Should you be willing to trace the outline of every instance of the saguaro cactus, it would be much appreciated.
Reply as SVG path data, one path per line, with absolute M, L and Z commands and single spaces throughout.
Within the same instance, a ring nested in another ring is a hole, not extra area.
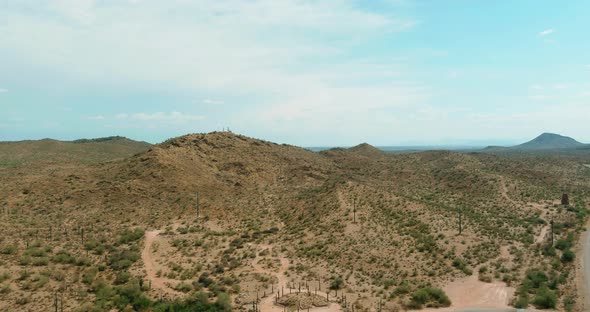
M 565 206 L 569 205 L 569 197 L 567 193 L 563 193 L 561 201 L 562 205 L 567 205 Z
M 353 199 L 353 223 L 356 223 L 356 199 L 357 198 Z
M 458 219 L 459 231 L 459 235 L 463 234 L 462 233 L 463 228 L 462 219 L 462 215 L 463 213 L 462 208 L 459 208 L 458 211 Z
M 196 204 L 197 218 L 199 218 L 200 207 L 199 206 L 199 194 L 197 191 L 196 196 Z

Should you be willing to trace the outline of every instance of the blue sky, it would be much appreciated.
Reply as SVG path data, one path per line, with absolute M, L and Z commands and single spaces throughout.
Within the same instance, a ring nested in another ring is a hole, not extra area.
M 307 146 L 352 145 L 363 142 L 379 145 L 513 144 L 546 132 L 557 132 L 590 143 L 590 18 L 590 1 L 523 1 L 327 0 L 323 1 L 275 0 L 120 0 L 6 0 L 0 2 L 0 140 L 52 138 L 63 139 L 117 135 L 154 142 L 189 133 L 214 131 L 227 127 L 238 133 L 278 142 Z

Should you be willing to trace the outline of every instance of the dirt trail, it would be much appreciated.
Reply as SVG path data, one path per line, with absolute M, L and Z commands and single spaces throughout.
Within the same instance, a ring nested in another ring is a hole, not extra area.
M 151 286 L 153 290 L 161 291 L 164 295 L 172 297 L 178 297 L 183 295 L 183 293 L 177 291 L 172 288 L 168 285 L 177 283 L 177 281 L 170 279 L 157 277 L 157 268 L 152 256 L 152 246 L 156 238 L 161 231 L 162 230 L 153 230 L 145 232 L 145 242 L 144 247 L 142 251 L 141 256 L 146 271 L 147 279 L 151 282 Z
M 541 218 L 546 221 L 546 223 L 542 228 L 538 236 L 535 237 L 535 243 L 540 244 L 538 243 L 542 243 L 547 240 L 546 239 L 547 237 L 547 233 L 550 231 L 551 225 L 549 220 L 546 220 L 548 212 L 543 206 L 542 204 L 533 204 L 536 208 L 540 209 L 544 210 L 543 211 L 540 217 Z
M 500 182 L 500 190 L 502 197 L 504 197 L 509 202 L 514 204 L 515 202 L 508 194 L 508 189 L 504 176 L 500 176 L 499 178 Z
M 517 203 L 510 197 L 508 193 L 509 191 L 506 182 L 505 177 L 501 176 L 499 177 L 500 185 L 500 192 L 503 198 L 513 204 Z M 550 225 L 548 221 L 547 224 L 542 227 L 540 232 L 535 238 L 535 243 L 542 243 L 546 237 L 549 230 L 550 230 Z M 532 205 L 542 211 L 541 218 L 545 219 L 547 215 L 547 211 L 542 204 L 538 203 L 533 203 Z
M 284 257 L 273 258 L 280 260 L 280 267 L 278 272 L 274 272 L 264 268 L 258 263 L 261 258 L 258 257 L 252 264 L 255 272 L 263 274 L 273 275 L 277 277 L 278 285 L 276 289 L 287 288 L 288 280 L 284 273 L 286 272 L 289 266 L 289 259 Z M 283 307 L 274 304 L 274 294 L 269 294 L 268 296 L 261 299 L 259 306 L 261 312 L 282 312 L 284 311 Z M 309 309 L 317 312 L 321 311 L 328 312 L 341 312 L 340 305 L 336 303 L 331 303 L 326 307 L 319 307 Z M 258 245 L 262 250 L 267 249 L 272 250 L 273 246 L 271 245 Z M 317 294 L 324 297 L 326 294 L 318 291 Z

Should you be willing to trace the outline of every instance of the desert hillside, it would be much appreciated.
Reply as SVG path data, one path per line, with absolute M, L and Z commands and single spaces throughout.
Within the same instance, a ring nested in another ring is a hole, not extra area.
M 349 149 L 333 149 L 317 153 L 297 147 L 272 143 L 226 132 L 181 136 L 132 154 L 130 147 L 99 158 L 113 161 L 85 163 L 83 157 L 97 158 L 96 154 L 82 150 L 75 159 L 63 158 L 49 166 L 0 166 L 0 236 L 0 310 L 48 311 L 56 304 L 65 311 L 181 311 L 184 304 L 201 305 L 204 310 L 275 311 L 274 300 L 292 310 L 299 308 L 338 311 L 393 311 L 440 307 L 460 308 L 470 304 L 544 308 L 554 298 L 557 310 L 576 309 L 575 258 L 577 234 L 585 220 L 590 189 L 590 170 L 584 157 L 561 159 L 550 156 L 532 157 L 434 151 L 396 155 L 386 154 L 366 143 Z M 499 300 L 466 302 L 455 295 L 466 289 L 493 289 Z M 20 155 L 29 162 L 38 161 L 37 148 L 19 146 Z M 13 146 L 0 145 L 0 155 L 12 154 Z M 562 193 L 569 193 L 570 204 L 561 205 Z M 67 145 L 101 144 L 106 142 L 72 143 Z M 101 147 L 96 148 L 106 154 L 111 150 Z
M 0 167 L 7 166 L 36 165 L 41 164 L 46 165 L 55 163 L 68 164 L 82 163 L 88 164 L 108 161 L 125 158 L 135 154 L 147 151 L 150 148 L 151 144 L 144 142 L 140 142 L 117 136 L 94 139 L 83 139 L 72 141 L 61 141 L 50 139 L 9 142 L 0 142 Z

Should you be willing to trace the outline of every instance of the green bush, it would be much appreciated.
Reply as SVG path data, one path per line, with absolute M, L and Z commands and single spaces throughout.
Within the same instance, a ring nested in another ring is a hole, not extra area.
M 452 263 L 453 266 L 458 269 L 462 271 L 467 275 L 471 275 L 473 274 L 472 270 L 468 268 L 467 264 L 464 260 L 459 258 L 455 258 Z
M 121 250 L 113 253 L 110 257 L 108 261 L 109 266 L 115 270 L 123 270 L 129 268 L 135 261 L 139 260 L 140 256 L 137 252 L 130 250 Z
M 515 302 L 514 303 L 514 307 L 518 309 L 526 309 L 528 306 L 528 297 L 525 293 L 524 295 L 519 296 Z
M 575 253 L 568 249 L 564 250 L 561 258 L 562 262 L 566 263 L 568 262 L 572 262 L 575 258 Z
M 138 240 L 142 238 L 144 234 L 144 230 L 139 228 L 138 228 L 131 230 L 127 229 L 122 232 L 118 241 L 119 244 L 126 244 L 137 241 Z
M 572 243 L 570 241 L 563 239 L 559 239 L 555 244 L 555 248 L 559 249 L 560 250 L 564 250 L 568 249 L 572 247 Z
M 55 254 L 52 258 L 52 261 L 56 263 L 67 264 L 73 264 L 76 262 L 76 258 L 70 254 L 70 253 L 65 250 L 61 250 Z
M 536 307 L 540 309 L 551 309 L 556 307 L 557 299 L 557 297 L 555 293 L 547 288 L 548 287 L 543 286 L 543 287 L 539 289 L 537 293 L 532 302 L 532 304 Z
M 429 307 L 433 307 L 437 308 L 442 307 L 447 307 L 451 305 L 451 301 L 442 289 L 427 287 L 426 288 L 422 288 L 414 292 L 411 296 L 410 303 L 407 307 L 414 309 L 420 309 L 424 306 Z
M 334 290 L 338 290 L 341 289 L 344 283 L 342 277 L 338 276 L 334 277 L 333 277 L 331 282 L 330 283 L 330 289 Z

